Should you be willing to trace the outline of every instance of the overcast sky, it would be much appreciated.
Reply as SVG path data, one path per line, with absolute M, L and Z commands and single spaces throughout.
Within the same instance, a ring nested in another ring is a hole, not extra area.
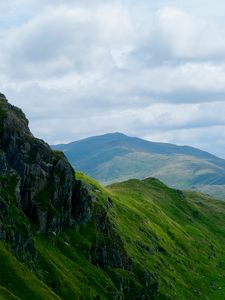
M 88 136 L 117 131 L 155 141 L 192 145 L 225 158 L 225 0 L 191 0 L 187 1 L 151 0 L 73 0 L 9 0 L 0 2 L 0 37 L 1 41 L 0 60 L 0 89 L 12 103 L 22 108 L 30 121 L 30 127 L 34 134 L 52 144 L 73 141 Z

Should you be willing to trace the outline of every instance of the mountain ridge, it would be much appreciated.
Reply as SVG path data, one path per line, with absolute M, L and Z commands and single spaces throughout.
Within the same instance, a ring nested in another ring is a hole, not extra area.
M 215 195 L 221 199 L 225 198 L 225 160 L 205 151 L 189 146 L 180 146 L 168 143 L 160 143 L 148 141 L 134 137 L 130 137 L 121 133 L 110 133 L 85 139 L 67 144 L 60 144 L 51 147 L 63 151 L 73 166 L 98 180 L 103 184 L 109 184 L 118 181 L 123 181 L 132 178 L 136 178 L 140 179 L 151 176 L 156 177 L 172 187 L 184 189 L 196 189 L 204 192 L 205 191 L 213 196 Z M 212 188 L 210 192 L 210 185 Z
M 112 141 L 115 139 L 119 138 L 123 138 L 127 139 L 127 138 L 146 143 L 153 145 L 164 146 L 169 146 L 172 148 L 176 148 L 180 149 L 187 150 L 187 152 L 191 150 L 198 152 L 201 152 L 201 154 L 205 153 L 206 156 L 209 157 L 220 159 L 225 161 L 225 159 L 219 157 L 207 151 L 199 149 L 195 147 L 187 145 L 179 145 L 171 143 L 161 142 L 154 142 L 137 137 L 133 136 L 128 136 L 128 135 L 121 132 L 114 132 L 110 133 L 107 133 L 99 135 L 92 136 L 78 140 L 73 142 L 65 143 L 60 143 L 55 145 L 51 145 L 52 148 L 57 147 L 72 146 L 77 144 L 78 143 L 93 141 L 97 142 L 96 141 L 96 138 L 101 138 L 107 137 L 105 138 L 112 137 Z

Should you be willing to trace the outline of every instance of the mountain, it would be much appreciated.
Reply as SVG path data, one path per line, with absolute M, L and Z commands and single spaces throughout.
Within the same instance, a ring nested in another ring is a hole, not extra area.
M 76 178 L 75 173 L 63 153 L 53 150 L 43 141 L 35 138 L 31 133 L 28 127 L 28 121 L 21 110 L 9 104 L 4 95 L 0 93 L 0 299 L 124 299 L 155 299 L 158 294 L 157 279 L 152 272 L 148 271 L 133 258 L 126 248 L 119 233 L 109 215 L 112 200 L 107 194 L 95 196 L 89 186 Z
M 115 182 L 133 178 L 142 179 L 152 176 L 161 180 L 171 187 L 183 189 L 196 189 L 207 193 L 218 198 L 225 199 L 225 160 L 224 160 L 204 151 L 188 146 L 179 146 L 171 144 L 152 142 L 118 133 L 112 133 L 85 139 L 71 143 L 51 146 L 52 148 L 63 151 L 73 166 L 77 169 L 86 173 L 105 185 Z
M 184 192 L 170 188 L 155 178 L 147 178 L 143 180 L 133 179 L 103 187 L 96 181 L 83 173 L 74 171 L 63 153 L 51 149 L 45 142 L 34 137 L 28 127 L 28 121 L 21 110 L 9 104 L 4 95 L 0 94 L 0 299 L 7 300 L 46 300 L 68 300 L 74 299 L 83 300 L 189 300 L 210 299 L 221 300 L 225 299 L 225 255 L 224 251 L 225 237 L 225 202 L 216 200 L 197 192 Z

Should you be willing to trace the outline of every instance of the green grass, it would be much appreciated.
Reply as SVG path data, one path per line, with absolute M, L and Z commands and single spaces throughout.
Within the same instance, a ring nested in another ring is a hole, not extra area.
M 63 234 L 54 241 L 49 241 L 43 236 L 37 236 L 36 241 L 40 253 L 39 264 L 40 268 L 39 273 L 40 278 L 53 288 L 54 291 L 63 299 L 94 299 L 99 295 L 103 299 L 111 299 L 114 291 L 115 293 L 115 287 L 110 278 L 105 272 L 88 261 L 88 254 L 90 250 L 91 243 L 85 236 L 90 234 L 89 229 L 84 228 L 84 232 L 81 228 L 81 233 L 77 233 L 73 230 L 67 231 L 67 233 Z
M 30 271 L 26 265 L 21 263 L 14 257 L 9 249 L 1 242 L 0 243 L 0 287 L 1 285 L 0 292 L 1 297 L 5 297 L 7 299 L 42 299 L 59 299 L 56 294 L 53 293 L 49 287 L 42 282 Z
M 225 239 L 225 204 L 208 198 L 199 193 L 187 192 L 183 194 L 178 191 L 170 189 L 156 179 L 147 179 L 142 181 L 136 180 L 130 180 L 126 182 L 110 186 L 109 189 L 113 194 L 114 204 L 112 214 L 115 223 L 126 245 L 127 251 L 140 263 L 145 265 L 146 270 L 154 270 L 158 277 L 160 293 L 172 299 L 225 299 L 225 266 L 223 262 L 225 261 L 224 245 Z

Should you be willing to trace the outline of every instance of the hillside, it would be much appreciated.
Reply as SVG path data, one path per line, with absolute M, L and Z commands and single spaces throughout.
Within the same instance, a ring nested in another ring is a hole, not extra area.
M 225 203 L 208 197 L 200 193 L 192 192 L 184 192 L 170 188 L 155 178 L 148 178 L 144 180 L 133 179 L 120 183 L 116 183 L 103 189 L 96 181 L 81 173 L 76 174 L 92 191 L 98 197 L 107 195 L 111 200 L 108 215 L 122 239 L 126 249 L 132 259 L 143 267 L 147 274 L 152 274 L 157 280 L 158 293 L 156 299 L 166 300 L 185 299 L 199 300 L 200 299 L 217 300 L 225 298 L 225 288 L 224 284 L 225 270 L 224 260 L 225 256 L 223 246 L 225 239 Z
M 159 181 L 153 178 L 149 178 L 142 181 L 138 180 L 130 180 L 126 182 L 115 184 L 108 188 L 114 196 L 114 205 L 112 213 L 116 221 L 118 229 L 124 241 L 129 253 L 137 259 L 147 270 L 153 270 L 158 279 L 159 293 L 168 297 L 160 299 L 208 299 L 212 300 L 225 299 L 225 288 L 224 284 L 225 270 L 224 261 L 225 257 L 223 243 L 225 239 L 225 227 L 224 223 L 225 215 L 225 202 L 212 200 L 199 193 L 193 192 L 182 192 L 175 190 L 169 188 Z
M 76 169 L 84 172 L 104 184 L 108 184 L 133 178 L 142 179 L 149 177 L 156 177 L 172 187 L 183 189 L 196 189 L 207 193 L 218 198 L 225 199 L 225 160 L 219 158 L 211 154 L 201 150 L 186 146 L 178 146 L 171 144 L 150 142 L 137 138 L 132 138 L 120 133 L 113 133 L 89 138 L 72 143 L 52 146 L 52 148 L 63 151 L 71 163 Z
M 157 179 L 149 178 L 142 180 L 134 179 L 104 187 L 95 180 L 80 172 L 75 173 L 62 152 L 51 150 L 47 144 L 33 136 L 28 127 L 28 121 L 21 110 L 9 104 L 4 96 L 0 94 L 0 270 L 0 299 L 27 300 L 33 299 L 42 300 L 48 299 L 109 300 L 191 300 L 223 300 L 225 296 L 225 256 L 224 252 L 225 234 L 225 202 L 215 200 L 195 192 L 184 192 L 169 188 Z

